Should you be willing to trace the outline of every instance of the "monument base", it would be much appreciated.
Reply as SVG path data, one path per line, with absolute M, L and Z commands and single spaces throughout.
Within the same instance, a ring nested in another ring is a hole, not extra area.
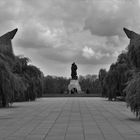
M 69 94 L 73 94 L 77 93 L 80 94 L 81 92 L 81 88 L 78 80 L 70 80 L 70 84 L 68 86 Z

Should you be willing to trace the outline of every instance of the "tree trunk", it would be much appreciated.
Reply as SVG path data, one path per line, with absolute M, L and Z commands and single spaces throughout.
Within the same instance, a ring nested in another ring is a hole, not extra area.
M 4 94 L 2 94 L 2 107 L 6 107 L 6 98 Z

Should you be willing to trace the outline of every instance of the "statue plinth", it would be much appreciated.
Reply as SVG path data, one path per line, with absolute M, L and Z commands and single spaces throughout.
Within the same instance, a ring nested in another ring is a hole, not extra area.
M 71 81 L 70 79 L 70 84 L 68 86 L 69 94 L 72 94 L 79 93 L 77 94 L 81 93 L 81 88 L 78 80 L 76 80 L 72 79 Z

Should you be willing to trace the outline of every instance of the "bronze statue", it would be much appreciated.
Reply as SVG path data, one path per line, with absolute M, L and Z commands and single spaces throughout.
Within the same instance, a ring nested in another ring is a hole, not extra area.
M 74 63 L 76 62 L 74 62 L 71 67 L 71 77 L 73 80 L 77 80 L 78 79 L 77 72 L 77 65 Z

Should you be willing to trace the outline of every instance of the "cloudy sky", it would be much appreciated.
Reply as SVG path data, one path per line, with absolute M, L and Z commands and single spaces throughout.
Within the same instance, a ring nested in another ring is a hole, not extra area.
M 32 62 L 30 62 L 38 67 L 43 71 L 45 75 L 50 75 L 65 76 L 70 77 L 70 71 L 71 63 L 75 61 L 78 66 L 78 75 L 97 74 L 100 68 L 104 68 L 108 69 L 110 64 L 113 62 L 115 62 L 118 54 L 127 47 L 129 41 L 126 37 L 122 29 L 124 27 L 126 27 L 139 33 L 140 33 L 140 0 L 0 0 L 0 35 L 1 35 L 15 28 L 19 29 L 13 41 L 13 47 L 15 55 L 23 55 L 30 58 Z

